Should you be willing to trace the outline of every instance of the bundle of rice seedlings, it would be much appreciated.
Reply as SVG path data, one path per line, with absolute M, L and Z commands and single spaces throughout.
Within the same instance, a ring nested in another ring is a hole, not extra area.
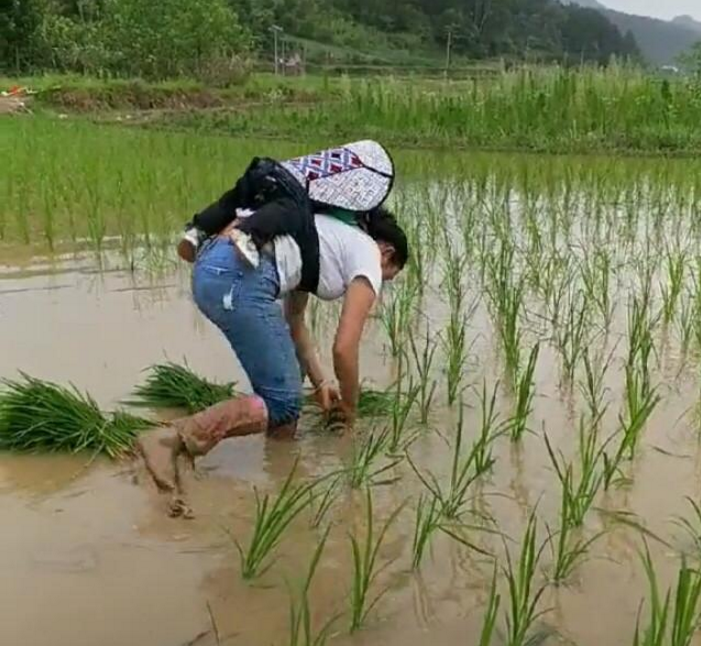
M 130 405 L 154 408 L 181 408 L 187 410 L 191 414 L 199 412 L 215 404 L 236 396 L 235 383 L 223 384 L 212 383 L 190 370 L 186 363 L 184 366 L 169 362 L 152 366 L 146 370 L 150 373 L 145 382 L 134 390 L 134 399 L 129 401 Z
M 107 454 L 110 458 L 116 458 L 132 452 L 138 432 L 155 425 L 151 422 L 122 412 L 103 413 L 90 395 L 79 392 L 75 387 L 67 388 L 22 374 L 22 381 L 3 380 L 4 389 L 0 393 L 0 450 L 27 452 L 73 452 L 88 451 Z

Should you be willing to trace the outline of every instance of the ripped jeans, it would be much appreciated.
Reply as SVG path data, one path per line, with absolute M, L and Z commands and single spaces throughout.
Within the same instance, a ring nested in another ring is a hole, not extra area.
M 248 377 L 254 392 L 266 402 L 271 428 L 295 422 L 299 417 L 302 405 L 302 379 L 293 341 L 277 297 L 279 292 L 279 279 L 274 258 L 262 253 L 259 267 L 254 269 L 245 262 L 227 239 L 216 238 L 207 243 L 198 256 L 193 273 L 193 291 L 195 302 L 206 317 L 221 330 L 229 342 Z

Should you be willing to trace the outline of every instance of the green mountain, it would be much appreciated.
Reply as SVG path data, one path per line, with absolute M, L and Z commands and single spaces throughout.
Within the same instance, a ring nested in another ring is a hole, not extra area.
M 679 56 L 701 39 L 701 31 L 686 24 L 681 24 L 609 10 L 602 11 L 623 33 L 628 31 L 632 32 L 645 59 L 653 65 L 667 65 L 674 64 Z
M 561 0 L 565 5 L 577 4 L 583 7 L 596 8 L 624 33 L 632 33 L 644 58 L 651 64 L 658 66 L 675 64 L 679 55 L 687 50 L 701 39 L 701 23 L 688 16 L 680 16 L 671 21 L 666 21 L 644 16 L 630 14 L 609 9 L 596 0 Z

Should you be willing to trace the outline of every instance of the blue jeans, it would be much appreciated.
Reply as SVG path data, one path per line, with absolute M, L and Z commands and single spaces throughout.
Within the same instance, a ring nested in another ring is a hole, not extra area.
M 229 342 L 248 377 L 254 392 L 266 402 L 271 428 L 295 422 L 299 417 L 302 405 L 302 381 L 300 369 L 290 331 L 277 298 L 279 291 L 279 279 L 274 259 L 262 253 L 258 269 L 251 268 L 226 239 L 215 239 L 206 244 L 198 256 L 193 273 L 193 291 L 195 302 L 206 317 L 221 330 Z

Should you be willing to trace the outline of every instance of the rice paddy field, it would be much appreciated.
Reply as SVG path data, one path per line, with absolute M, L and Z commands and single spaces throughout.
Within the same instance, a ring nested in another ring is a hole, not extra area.
M 184 477 L 195 519 L 170 519 L 138 461 L 126 459 L 134 432 L 249 387 L 228 346 L 190 301 L 189 269 L 176 261 L 172 243 L 185 220 L 225 189 L 256 153 L 282 158 L 326 144 L 313 138 L 285 143 L 95 125 L 84 121 L 32 117 L 0 120 L 0 378 L 0 511 L 4 520 L 0 540 L 0 624 L 4 643 L 28 646 L 216 646 L 419 646 L 573 644 L 584 646 L 687 646 L 699 644 L 701 538 L 699 385 L 701 348 L 701 164 L 695 160 L 395 151 L 399 177 L 392 204 L 410 234 L 413 256 L 405 274 L 383 293 L 362 347 L 365 413 L 351 437 L 327 432 L 312 409 L 306 412 L 297 442 L 277 442 L 259 437 L 224 442 Z M 314 304 L 309 319 L 328 367 L 338 308 Z M 101 433 L 72 434 L 90 424 Z

